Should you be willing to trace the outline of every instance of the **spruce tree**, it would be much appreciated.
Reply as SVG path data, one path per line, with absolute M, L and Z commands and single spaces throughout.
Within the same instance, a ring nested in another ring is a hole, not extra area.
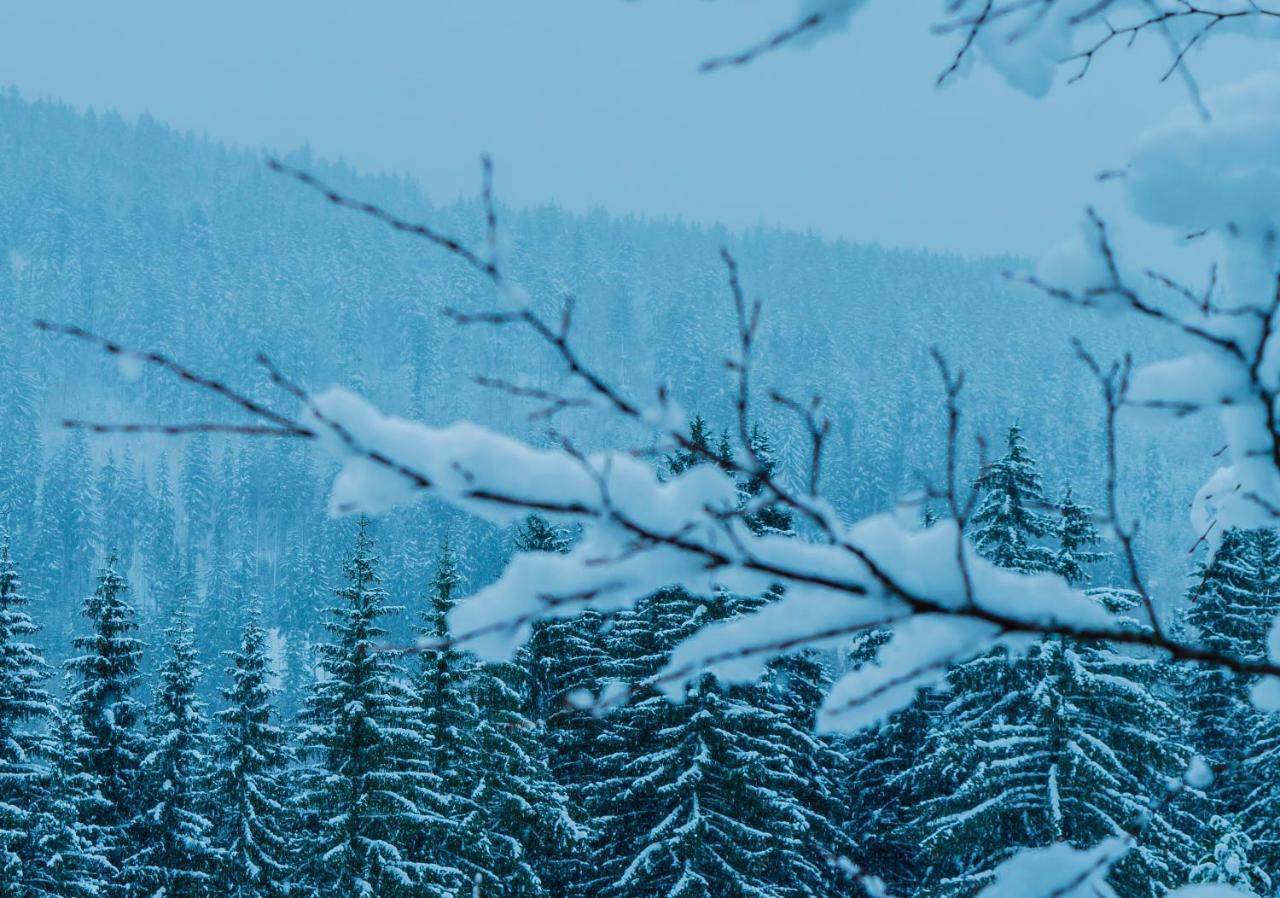
M 184 453 L 180 477 L 180 486 L 185 523 L 186 549 L 189 556 L 202 556 L 206 553 L 213 523 L 215 496 L 209 437 L 203 433 L 198 433 L 189 440 Z
M 36 810 L 30 836 L 36 848 L 37 862 L 27 868 L 24 886 L 31 898 L 97 898 L 112 894 L 120 872 L 109 862 L 107 833 L 94 823 L 102 803 L 99 779 L 83 761 L 86 741 L 79 729 L 76 715 L 68 709 L 60 709 L 56 717 L 52 744 L 53 754 L 49 779 Z
M 420 828 L 415 840 L 420 849 L 428 845 L 439 857 L 448 859 L 466 881 L 487 872 L 483 811 L 473 797 L 477 765 L 484 762 L 475 755 L 475 725 L 481 715 L 469 685 L 477 662 L 471 654 L 450 644 L 446 616 L 456 601 L 455 592 L 461 582 L 450 543 L 446 540 L 441 548 L 431 586 L 431 594 L 420 617 L 419 634 L 422 643 L 413 689 L 429 765 L 447 824 L 428 818 Z
M 852 858 L 858 868 L 884 881 L 893 895 L 912 894 L 918 885 L 917 844 L 906 825 L 912 818 L 912 808 L 931 788 L 923 774 L 924 745 L 934 716 L 940 712 L 944 699 L 933 689 L 919 693 L 910 705 L 887 718 L 881 726 L 839 738 L 836 745 L 843 757 L 844 794 L 851 797 L 842 822 L 845 832 L 856 842 L 856 853 Z M 856 639 L 846 661 L 851 669 L 873 662 L 880 647 L 891 637 L 891 630 L 874 630 Z
M 1066 842 L 1082 849 L 1125 829 L 1139 817 L 1149 818 L 1137 844 L 1113 870 L 1111 879 L 1123 895 L 1157 895 L 1182 881 L 1193 844 L 1194 823 L 1180 806 L 1167 807 L 1159 800 L 1184 769 L 1192 753 L 1182 738 L 1182 710 L 1170 702 L 1166 668 L 1107 646 L 1080 645 L 1061 638 L 1045 638 L 1031 647 L 1024 659 L 1010 660 L 1001 652 L 989 653 L 957 667 L 948 675 L 950 701 L 932 721 L 921 763 L 912 773 L 920 797 L 904 835 L 919 842 L 924 879 L 921 896 L 968 896 L 988 881 L 995 867 L 1021 849 Z
M 90 622 L 91 634 L 75 638 L 74 645 L 81 653 L 65 662 L 73 681 L 69 691 L 69 713 L 74 716 L 69 731 L 74 738 L 74 776 L 86 795 L 81 822 L 95 833 L 94 839 L 113 867 L 119 871 L 129 850 L 127 828 L 133 816 L 138 772 L 147 747 L 138 728 L 144 707 L 133 695 L 139 683 L 143 643 L 132 634 L 137 628 L 135 611 L 126 599 L 128 586 L 116 570 L 113 555 L 99 574 L 96 591 L 83 601 L 83 615 Z
M 585 885 L 588 895 L 797 895 L 838 893 L 834 862 L 851 851 L 849 840 L 826 821 L 838 804 L 838 791 L 829 779 L 827 746 L 807 733 L 825 674 L 812 658 L 801 656 L 776 662 L 762 683 L 727 687 L 708 673 L 687 684 L 680 703 L 642 687 L 628 704 L 611 712 L 597 740 L 595 774 L 586 792 L 587 806 L 601 829 L 593 879 Z M 720 593 L 703 598 L 672 587 L 641 600 L 634 609 L 615 615 L 603 638 L 610 665 L 601 680 L 639 684 L 662 668 L 674 647 L 707 624 L 732 618 L 777 597 L 776 589 L 761 598 Z M 705 450 L 678 452 L 667 460 L 672 476 L 716 457 Z M 697 445 L 706 447 L 706 424 L 696 418 L 690 429 Z M 753 497 L 751 485 L 740 486 L 744 504 Z M 760 530 L 790 532 L 789 523 Z M 758 448 L 767 461 L 767 445 Z
M 970 535 L 977 549 L 983 556 L 1002 567 L 1025 572 L 1054 570 L 1055 559 L 1052 550 L 1036 542 L 1054 531 L 1053 523 L 1040 509 L 1045 503 L 1041 480 L 1034 461 L 1027 452 L 1020 428 L 1013 426 L 1008 430 L 1006 454 L 983 470 L 974 483 L 982 498 L 971 519 L 972 530 Z
M 542 729 L 550 768 L 567 799 L 567 820 L 585 820 L 585 791 L 594 776 L 595 743 L 605 723 L 599 716 L 574 705 L 571 696 L 598 692 L 607 663 L 600 632 L 605 620 L 598 612 L 589 609 L 577 615 L 536 622 L 524 655 L 528 661 L 528 715 Z M 573 831 L 563 830 L 565 837 L 551 841 L 558 848 L 558 856 L 542 858 L 540 877 L 552 895 L 571 895 L 589 878 L 590 857 L 583 844 L 587 833 L 575 827 Z M 528 518 L 516 535 L 516 549 L 525 552 L 563 552 L 569 550 L 569 535 L 535 515 Z
M 184 608 L 178 608 L 166 633 L 168 653 L 158 671 L 158 687 L 148 717 L 146 752 L 139 773 L 137 812 L 128 831 L 132 852 L 125 857 L 123 873 L 135 894 L 171 898 L 201 898 L 212 893 L 219 864 L 219 852 L 212 842 L 211 800 L 212 748 L 204 706 L 196 695 L 201 674 L 194 643 L 194 635 Z
M 92 573 L 93 545 L 97 530 L 94 513 L 96 507 L 87 440 L 82 431 L 74 431 L 56 452 L 45 472 L 39 515 L 40 552 L 41 570 L 36 578 L 45 596 L 56 597 L 63 589 L 76 596 L 87 585 L 88 575 Z
M 1231 818 L 1215 815 L 1209 822 L 1210 849 L 1191 870 L 1188 881 L 1193 884 L 1215 884 L 1232 887 L 1238 891 L 1232 894 L 1254 895 L 1263 898 L 1272 894 L 1272 878 L 1260 867 L 1252 861 L 1251 854 L 1253 847 L 1251 840 Z
M 598 741 L 596 777 L 587 791 L 588 806 L 601 829 L 594 879 L 587 884 L 588 894 L 613 896 L 682 895 L 773 895 L 838 894 L 833 862 L 853 850 L 847 838 L 830 826 L 825 815 L 837 813 L 838 793 L 828 777 L 827 747 L 807 733 L 808 714 L 799 710 L 808 703 L 793 691 L 781 661 L 769 679 L 755 685 L 725 686 L 709 673 L 689 683 L 679 704 L 644 688 L 625 706 L 611 711 Z M 678 589 L 666 589 L 640 602 L 635 611 L 620 615 L 607 635 L 614 680 L 636 684 L 662 667 L 672 647 L 708 623 L 733 617 L 741 608 L 731 595 L 701 599 Z
M 432 769 L 446 795 L 454 827 L 434 837 L 450 852 L 451 861 L 473 876 L 478 874 L 484 894 L 520 896 L 562 895 L 548 890 L 550 880 L 562 874 L 584 838 L 570 811 L 566 794 L 550 773 L 542 726 L 526 715 L 528 674 L 523 659 L 505 663 L 481 664 L 471 654 L 448 646 L 445 618 L 452 605 L 459 578 L 447 543 L 437 564 L 432 596 L 422 624 L 423 652 L 415 686 L 430 747 Z
M 302 716 L 303 746 L 314 765 L 307 774 L 307 802 L 316 825 L 311 844 L 305 847 L 311 884 L 319 890 L 345 896 L 452 895 L 461 888 L 466 876 L 455 867 L 414 856 L 421 850 L 435 851 L 435 843 L 420 836 L 426 824 L 449 825 L 437 779 L 423 766 L 431 748 L 396 656 L 378 645 L 386 632 L 380 620 L 400 610 L 389 605 L 377 573 L 377 561 L 365 521 L 361 520 L 353 552 L 344 565 L 346 584 L 337 590 L 338 602 L 325 625 L 333 640 L 316 647 L 321 676 L 311 688 Z
M 294 862 L 295 814 L 288 791 L 291 754 L 286 732 L 276 723 L 265 632 L 260 623 L 260 610 L 255 602 L 244 626 L 238 651 L 227 653 L 231 662 L 226 671 L 231 683 L 221 691 L 226 707 L 218 713 L 217 781 L 218 785 L 215 818 L 216 842 L 221 852 L 218 893 L 232 898 L 278 898 L 286 894 Z
M 55 709 L 44 684 L 50 672 L 40 652 L 29 640 L 38 632 L 26 609 L 27 601 L 22 592 L 16 567 L 10 556 L 9 540 L 0 537 L 0 879 L 24 883 L 33 873 L 32 867 L 36 862 L 36 846 L 32 843 L 31 836 L 47 782 L 43 764 L 46 746 L 40 734 L 41 727 L 54 716 Z
M 1214 557 L 1198 568 L 1183 618 L 1200 643 L 1211 650 L 1247 661 L 1264 658 L 1267 632 L 1280 609 L 1280 539 L 1273 530 L 1227 530 Z M 1239 759 L 1240 743 L 1238 733 L 1249 730 L 1255 716 L 1247 695 L 1247 681 L 1216 668 L 1205 667 L 1190 674 L 1197 747 L 1214 766 L 1229 766 Z
M 757 423 L 750 432 L 752 454 L 758 460 L 759 468 L 740 487 L 743 503 L 755 503 L 766 489 L 765 484 L 777 475 L 777 466 L 771 442 L 766 431 Z M 794 535 L 794 521 L 790 510 L 774 502 L 750 510 L 746 517 L 747 526 L 756 534 Z
M 1096 564 L 1108 557 L 1105 553 L 1097 551 L 1095 547 L 1101 543 L 1101 537 L 1092 520 L 1092 509 L 1075 501 L 1072 490 L 1068 488 L 1059 504 L 1060 520 L 1057 527 L 1058 548 L 1052 569 L 1072 585 L 1088 584 L 1090 576 L 1086 566 Z
M 699 414 L 690 423 L 689 448 L 680 448 L 666 458 L 666 466 L 670 475 L 677 475 L 695 466 L 706 463 L 716 455 L 711 446 L 711 434 L 706 422 Z
M 479 713 L 473 737 L 478 762 L 472 797 L 482 810 L 487 845 L 485 863 L 487 869 L 482 891 L 487 894 L 525 898 L 559 895 L 548 887 L 566 878 L 566 867 L 573 869 L 586 848 L 587 832 L 574 818 L 567 793 L 552 776 L 542 726 L 524 714 L 527 697 L 527 671 L 520 658 L 512 662 L 477 665 L 468 685 Z
M 1249 698 L 1249 680 L 1207 665 L 1184 671 L 1185 690 L 1192 712 L 1193 736 L 1198 751 L 1219 771 L 1207 792 L 1216 809 L 1224 815 L 1236 814 L 1252 840 L 1257 857 L 1268 870 L 1280 871 L 1280 778 L 1280 724 L 1273 715 L 1259 714 Z M 1197 640 L 1210 649 L 1247 661 L 1265 658 L 1267 633 L 1280 610 L 1280 539 L 1273 530 L 1227 530 L 1214 557 L 1198 567 L 1183 619 Z

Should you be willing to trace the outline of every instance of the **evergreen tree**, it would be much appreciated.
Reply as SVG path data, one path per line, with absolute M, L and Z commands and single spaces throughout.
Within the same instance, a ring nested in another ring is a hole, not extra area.
M 99 898 L 112 893 L 112 884 L 118 881 L 118 872 L 106 858 L 109 847 L 103 830 L 93 823 L 102 800 L 99 779 L 83 761 L 85 738 L 79 731 L 75 714 L 60 710 L 56 717 L 50 777 L 37 808 L 30 835 L 37 851 L 37 862 L 28 867 L 24 885 L 31 898 Z
M 431 748 L 432 769 L 447 794 L 456 828 L 442 835 L 460 867 L 479 877 L 484 894 L 537 897 L 548 893 L 547 878 L 564 873 L 562 866 L 584 839 L 569 811 L 568 799 L 551 774 L 541 726 L 526 716 L 528 674 L 523 663 L 480 664 L 471 654 L 447 646 L 445 617 L 455 601 L 453 593 L 460 581 L 447 543 L 438 562 L 431 600 L 421 626 L 425 646 L 416 687 Z
M 85 586 L 85 573 L 92 570 L 93 542 L 98 530 L 94 519 L 95 499 L 87 441 L 82 431 L 74 431 L 53 457 L 45 473 L 40 505 L 41 573 L 39 580 L 44 595 L 53 596 L 64 590 L 73 595 L 80 592 Z
M 388 605 L 377 574 L 377 562 L 366 524 L 361 521 L 353 553 L 345 564 L 346 584 L 336 592 L 341 603 L 331 609 L 326 628 L 334 640 L 316 647 L 321 676 L 311 688 L 302 717 L 303 746 L 316 765 L 307 775 L 307 802 L 316 822 L 313 844 L 306 846 L 313 885 L 322 891 L 345 896 L 451 895 L 460 889 L 465 877 L 455 867 L 414 858 L 414 847 L 436 848 L 431 841 L 410 842 L 429 822 L 448 826 L 438 780 L 420 762 L 431 750 L 396 657 L 377 645 L 386 632 L 379 621 L 399 610 Z
M 707 462 L 716 455 L 711 446 L 711 435 L 706 421 L 699 415 L 694 418 L 690 424 L 690 448 L 679 448 L 665 460 L 670 475 L 677 475 L 693 467 Z
M 1103 646 L 1078 645 L 1066 639 L 1045 638 L 1030 649 L 1025 659 L 1011 661 L 1001 652 L 989 653 L 957 667 L 947 676 L 951 700 L 932 722 L 921 762 L 912 775 L 921 782 L 920 799 L 906 835 L 917 839 L 926 868 L 921 896 L 968 896 L 989 880 L 993 869 L 1020 849 L 1066 842 L 1082 849 L 1124 829 L 1141 815 L 1149 818 L 1138 843 L 1112 871 L 1112 880 L 1123 895 L 1155 895 L 1183 880 L 1195 826 L 1181 807 L 1163 807 L 1160 797 L 1185 768 L 1192 752 L 1181 739 L 1181 711 L 1169 702 L 1165 669 L 1152 661 Z
M 841 738 L 837 745 L 846 762 L 841 766 L 845 777 L 844 794 L 851 796 L 843 822 L 845 831 L 856 843 L 856 854 L 852 857 L 859 868 L 887 883 L 890 895 L 913 894 L 918 884 L 918 845 L 909 828 L 913 808 L 931 788 L 923 774 L 924 748 L 931 721 L 940 713 L 945 699 L 934 690 L 922 691 L 910 705 L 889 717 L 880 727 L 866 730 Z M 891 630 L 874 630 L 856 640 L 847 660 L 852 669 L 873 662 L 879 649 L 891 636 Z
M 443 826 L 430 819 L 416 838 L 420 845 L 434 843 L 465 874 L 465 879 L 487 872 L 482 808 L 472 797 L 484 759 L 477 757 L 475 742 L 476 726 L 481 714 L 469 685 L 477 663 L 471 654 L 450 645 L 446 617 L 456 600 L 454 592 L 461 583 L 450 542 L 444 541 L 432 581 L 432 591 L 421 617 L 419 666 L 414 683 L 414 696 L 419 708 L 431 773 L 436 779 L 449 825 Z
M 39 426 L 39 411 L 36 400 L 37 388 L 30 372 L 18 364 L 13 352 L 0 352 L 0 419 L 6 423 L 0 431 L 0 530 L 30 536 L 36 524 L 37 476 L 41 467 L 42 443 Z
M 1096 564 L 1108 557 L 1106 553 L 1096 551 L 1095 547 L 1101 543 L 1101 537 L 1092 520 L 1092 509 L 1076 502 L 1069 487 L 1059 504 L 1061 519 L 1056 530 L 1059 546 L 1052 569 L 1072 585 L 1088 584 L 1089 576 L 1086 566 Z
M 1034 461 L 1028 454 L 1019 427 L 1013 426 L 1008 430 L 1006 454 L 983 470 L 975 482 L 982 498 L 971 519 L 972 528 L 971 537 L 979 552 L 997 565 L 1024 572 L 1054 570 L 1055 560 L 1053 551 L 1035 542 L 1053 532 L 1053 522 L 1039 510 L 1045 503 L 1041 480 Z
M 218 892 L 230 898 L 279 898 L 288 892 L 287 885 L 295 860 L 293 852 L 294 822 L 287 782 L 291 758 L 286 732 L 276 724 L 265 632 L 260 623 L 260 611 L 255 602 L 244 627 L 238 651 L 228 653 L 231 663 L 227 670 L 231 684 L 221 692 L 227 706 L 216 715 L 219 725 L 218 760 L 218 795 L 216 809 L 216 841 L 222 853 Z
M 1209 821 L 1209 829 L 1213 842 L 1211 850 L 1190 870 L 1189 882 L 1195 884 L 1218 884 L 1231 887 L 1246 895 L 1271 896 L 1271 877 L 1261 868 L 1251 861 L 1252 842 L 1232 819 L 1216 815 Z
M 597 775 L 587 791 L 588 806 L 602 831 L 596 854 L 596 876 L 588 885 L 588 894 L 613 896 L 650 895 L 779 895 L 833 894 L 835 875 L 831 863 L 852 851 L 847 839 L 818 817 L 835 810 L 837 794 L 826 773 L 825 747 L 807 732 L 812 710 L 786 676 L 787 664 L 777 664 L 770 679 L 752 686 L 726 687 L 708 674 L 687 685 L 682 703 L 674 704 L 650 690 L 642 690 L 625 706 L 610 712 L 596 750 Z M 670 588 L 642 601 L 633 612 L 621 614 L 607 635 L 613 679 L 634 684 L 657 672 L 674 646 L 706 623 L 734 616 L 742 606 L 730 595 L 704 600 Z
M 136 775 L 145 753 L 145 744 L 138 729 L 143 707 L 133 694 L 140 681 L 142 642 L 131 634 L 137 628 L 135 612 L 125 597 L 129 587 L 116 570 L 114 555 L 100 572 L 96 589 L 83 603 L 83 613 L 91 627 L 91 635 L 76 637 L 74 645 L 82 653 L 66 662 L 67 669 L 74 679 L 69 692 L 70 734 L 76 739 L 71 754 L 75 761 L 71 776 L 88 798 L 82 806 L 81 823 L 95 834 L 94 841 L 115 869 L 120 870 L 129 848 L 126 830 L 134 811 Z
M 1215 557 L 1199 567 L 1183 618 L 1198 640 L 1209 649 L 1244 660 L 1264 659 L 1267 633 L 1280 608 L 1280 539 L 1273 530 L 1227 530 Z M 1246 795 L 1265 784 L 1252 778 L 1262 768 L 1241 763 L 1255 750 L 1240 736 L 1264 725 L 1248 697 L 1248 680 L 1214 666 L 1184 670 L 1193 724 L 1193 738 L 1198 750 L 1219 772 L 1208 792 L 1223 811 L 1234 812 L 1241 808 Z
M 36 847 L 30 839 L 46 785 L 42 762 L 45 747 L 38 730 L 56 711 L 43 684 L 50 672 L 42 656 L 30 640 L 38 631 L 26 610 L 27 599 L 22 594 L 16 566 L 10 557 L 8 538 L 0 538 L 0 879 L 23 883 L 33 874 L 32 867 L 36 862 Z
M 167 632 L 168 654 L 158 671 L 159 684 L 149 716 L 146 754 L 141 766 L 138 787 L 138 809 L 129 830 L 132 851 L 124 861 L 124 874 L 136 896 L 164 895 L 168 898 L 200 898 L 213 892 L 220 856 L 212 841 L 213 824 L 210 819 L 211 741 L 203 704 L 196 696 L 201 673 L 194 644 L 194 635 L 184 609 L 178 609 Z
M 538 621 L 534 626 L 525 655 L 529 664 L 527 713 L 542 730 L 549 767 L 563 791 L 566 804 L 565 823 L 585 819 L 585 790 L 593 777 L 594 745 L 604 724 L 600 717 L 572 704 L 571 695 L 594 693 L 599 690 L 607 661 L 601 641 L 602 616 L 590 608 L 577 615 Z M 562 837 L 550 841 L 557 848 L 555 857 L 546 849 L 540 862 L 540 878 L 551 895 L 568 896 L 589 878 L 589 855 L 585 848 L 587 833 L 576 825 L 557 827 Z M 516 535 L 516 547 L 523 552 L 568 552 L 570 540 L 565 532 L 548 524 L 543 517 L 531 515 Z M 503 695 L 501 689 L 492 689 L 494 696 Z
M 756 424 L 752 428 L 750 435 L 752 453 L 759 463 L 759 469 L 740 487 L 744 504 L 757 502 L 764 491 L 766 481 L 776 476 L 777 466 L 771 443 L 767 434 L 760 425 Z M 790 511 L 777 503 L 772 502 L 750 512 L 746 518 L 747 525 L 755 534 L 771 534 L 794 535 L 794 520 Z
M 175 499 L 170 484 L 167 459 L 162 453 L 156 468 L 154 495 L 143 498 L 147 506 L 141 537 L 144 547 L 143 571 L 147 582 L 147 594 L 151 607 L 170 610 L 176 607 L 177 597 L 174 591 L 178 577 L 179 564 L 176 531 Z
M 487 841 L 484 893 L 525 898 L 556 894 L 548 890 L 549 880 L 565 879 L 566 866 L 573 870 L 587 844 L 587 833 L 571 815 L 569 797 L 551 774 L 543 727 L 524 714 L 527 697 L 527 671 L 519 659 L 512 662 L 477 665 L 469 686 L 480 715 L 474 726 L 474 739 L 478 768 L 472 796 L 483 812 L 483 827 Z

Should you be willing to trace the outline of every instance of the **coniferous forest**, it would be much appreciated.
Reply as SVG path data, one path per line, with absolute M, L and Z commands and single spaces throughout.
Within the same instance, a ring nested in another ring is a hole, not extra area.
M 482 157 L 478 198 L 441 203 L 410 176 L 370 173 L 303 148 L 277 156 L 135 118 L 0 92 L 0 897 L 54 898 L 1273 898 L 1280 895 L 1280 226 L 1280 159 L 1278 87 L 1206 100 L 1188 73 L 1191 112 L 1144 136 L 1127 167 L 1109 172 L 1144 223 L 1177 231 L 1178 249 L 1219 241 L 1205 287 L 1133 261 L 1100 211 L 1087 206 L 1080 235 L 1039 261 L 899 249 L 779 229 L 504 204 L 492 159 Z M 985 65 L 1025 95 L 1043 96 L 1064 59 L 1089 67 L 1114 42 L 1160 30 L 1174 54 L 1166 81 L 1218 25 L 1261 34 L 1280 16 L 1254 3 L 957 0 L 934 30 L 962 38 L 938 84 Z M 804 0 L 798 22 L 700 70 L 737 69 L 840 30 L 863 3 Z
M 775 660 L 754 684 L 723 683 L 709 673 L 690 680 L 676 703 L 646 685 L 681 640 L 713 623 L 733 620 L 778 597 L 664 589 L 616 615 L 587 614 L 540 624 L 511 662 L 487 663 L 449 642 L 444 618 L 459 596 L 461 547 L 445 536 L 419 589 L 389 591 L 386 559 L 401 550 L 362 518 L 342 534 L 339 575 L 314 585 L 318 635 L 308 644 L 307 681 L 286 680 L 280 638 L 264 626 L 266 598 L 247 591 L 201 618 L 211 596 L 180 587 L 162 630 L 140 613 L 119 553 L 95 565 L 91 591 L 80 597 L 59 671 L 46 660 L 51 606 L 31 597 L 8 540 L 0 549 L 0 721 L 5 730 L 3 845 L 7 881 L 23 895 L 235 895 L 400 893 L 537 895 L 863 895 L 869 887 L 850 870 L 871 868 L 895 895 L 972 895 L 1017 848 L 1103 840 L 1154 803 L 1195 756 L 1231 774 L 1159 805 L 1137 846 L 1111 873 L 1120 895 L 1154 895 L 1183 882 L 1237 882 L 1265 895 L 1280 856 L 1274 821 L 1280 808 L 1280 732 L 1247 701 L 1247 686 L 1211 669 L 1183 669 L 1153 656 L 1046 635 L 1015 659 L 998 648 L 961 664 L 877 729 L 856 736 L 814 735 L 815 714 L 835 675 L 862 665 L 887 634 L 873 629 L 838 651 L 798 651 Z M 1012 571 L 1058 573 L 1134 628 L 1141 628 L 1134 591 L 1106 584 L 1108 556 L 1084 499 L 1054 484 L 1015 425 L 998 459 L 981 471 L 972 540 L 981 555 Z M 1180 624 L 1222 652 L 1248 658 L 1260 655 L 1280 603 L 1280 542 L 1270 530 L 1235 530 L 1211 562 L 1193 571 Z M 564 553 L 575 535 L 532 515 L 510 533 L 514 551 Z M 665 475 L 678 475 L 723 451 L 701 417 L 690 428 L 700 448 L 662 459 Z M 787 511 L 764 505 L 748 518 L 757 532 L 796 537 Z M 581 702 L 611 683 L 636 685 L 627 702 L 604 713 Z M 756 430 L 757 450 L 771 459 L 771 438 Z M 232 645 L 213 652 L 215 631 Z M 759 491 L 742 482 L 744 505 Z

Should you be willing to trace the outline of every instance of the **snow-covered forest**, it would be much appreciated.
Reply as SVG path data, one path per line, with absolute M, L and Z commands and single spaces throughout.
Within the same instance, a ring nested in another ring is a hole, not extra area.
M 0 893 L 28 898 L 282 898 L 286 896 L 605 898 L 1271 898 L 1280 893 L 1280 257 L 1280 83 L 1272 69 L 1230 88 L 1203 89 L 1191 53 L 1224 35 L 1275 38 L 1280 14 L 1247 0 L 947 0 L 935 21 L 941 86 L 980 71 L 1041 102 L 1140 40 L 1161 45 L 1183 105 L 1133 134 L 1132 153 L 1097 180 L 1123 197 L 1132 224 L 1173 235 L 1161 257 L 1144 263 L 1088 196 L 1046 256 L 972 258 L 753 227 L 504 204 L 502 161 L 481 156 L 475 199 L 433 203 L 430 182 L 368 172 L 303 149 L 276 156 L 134 118 L 0 94 Z M 801 0 L 796 18 L 727 55 L 706 55 L 700 77 L 725 78 L 833 40 L 862 21 L 864 0 Z

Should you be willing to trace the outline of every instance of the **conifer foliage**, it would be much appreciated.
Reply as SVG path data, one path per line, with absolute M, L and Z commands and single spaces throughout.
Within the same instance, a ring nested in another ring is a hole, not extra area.
M 386 632 L 380 621 L 394 611 L 380 585 L 372 540 L 366 522 L 361 521 L 353 552 L 344 566 L 346 582 L 336 593 L 339 603 L 332 607 L 326 627 L 333 640 L 317 647 L 321 677 L 312 687 L 302 716 L 304 748 L 313 764 L 307 775 L 307 801 L 316 826 L 311 845 L 305 846 L 315 884 L 335 894 L 358 896 L 412 895 L 414 888 L 430 886 L 426 894 L 447 895 L 459 888 L 464 878 L 458 870 L 442 870 L 411 854 L 410 836 L 439 811 L 423 804 L 424 797 L 434 795 L 436 782 L 420 764 L 429 751 L 411 693 L 395 656 L 379 649 Z
M 266 634 L 260 622 L 260 611 L 255 603 L 243 628 L 239 650 L 230 654 L 229 685 L 221 692 L 227 706 L 217 714 L 218 727 L 215 835 L 221 854 L 221 891 L 230 898 L 276 898 L 284 894 L 294 867 L 295 809 L 291 803 L 288 780 L 292 758 L 286 731 L 276 722 L 269 659 L 266 653 Z
M 45 746 L 39 730 L 56 714 L 51 698 L 43 684 L 50 673 L 42 655 L 30 641 L 38 630 L 28 614 L 16 566 L 10 556 L 9 542 L 0 538 L 0 878 L 22 882 L 35 874 L 38 853 L 31 837 L 45 785 L 42 765 Z
M 81 653 L 65 663 L 73 679 L 68 698 L 72 718 L 66 731 L 72 743 L 63 747 L 73 759 L 71 778 L 82 798 L 80 820 L 116 871 L 123 871 L 126 858 L 133 853 L 127 831 L 133 817 L 138 773 L 147 750 L 140 728 L 144 708 L 135 693 L 141 682 L 142 641 L 132 634 L 137 629 L 136 614 L 126 597 L 129 588 L 116 569 L 113 555 L 99 574 L 96 590 L 83 601 L 83 613 L 90 626 L 90 634 L 75 638 L 74 645 Z
M 979 474 L 975 485 L 983 497 L 972 517 L 972 540 L 981 554 L 1000 566 L 1024 572 L 1051 571 L 1054 567 L 1054 552 L 1037 542 L 1055 531 L 1053 522 L 1042 510 L 1046 503 L 1041 478 L 1027 449 L 1019 427 L 1013 426 L 1008 430 L 1005 454 Z
M 166 634 L 167 654 L 158 671 L 159 684 L 147 723 L 146 753 L 141 764 L 135 802 L 137 812 L 128 830 L 132 852 L 124 860 L 124 875 L 137 894 L 170 896 L 174 898 L 201 898 L 210 892 L 218 872 L 220 853 L 212 839 L 211 803 L 212 747 L 204 705 L 197 696 L 197 687 L 202 675 L 195 651 L 194 635 L 184 609 L 178 609 Z

